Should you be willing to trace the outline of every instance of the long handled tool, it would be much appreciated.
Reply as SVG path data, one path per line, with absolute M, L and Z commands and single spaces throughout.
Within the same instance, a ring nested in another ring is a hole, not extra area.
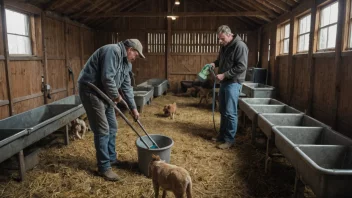
M 95 91 L 107 102 L 114 107 L 114 108 L 118 113 L 132 129 L 139 137 L 148 149 L 152 149 L 159 148 L 159 147 L 153 140 L 145 130 L 139 121 L 140 120 L 135 120 L 137 121 L 139 125 L 146 134 L 153 144 L 152 146 L 148 146 L 148 145 L 142 138 L 137 131 L 129 121 L 127 118 L 120 110 L 116 105 L 109 97 L 93 84 L 89 82 L 85 84 Z M 126 102 L 122 99 L 122 101 L 126 107 L 130 110 Z

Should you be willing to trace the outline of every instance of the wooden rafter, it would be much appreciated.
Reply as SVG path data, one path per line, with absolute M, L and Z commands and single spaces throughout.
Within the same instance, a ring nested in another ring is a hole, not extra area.
M 86 12 L 90 10 L 93 10 L 91 9 L 99 6 L 103 4 L 104 2 L 105 1 L 97 0 L 95 2 L 91 2 L 90 0 L 90 4 L 85 7 L 85 8 L 78 12 L 69 16 L 71 18 L 75 18 Z
M 282 2 L 286 3 L 290 6 L 293 7 L 297 5 L 298 3 L 296 1 L 292 0 L 281 0 Z
M 255 8 L 258 10 L 260 10 L 266 13 L 266 15 L 267 13 L 269 17 L 273 18 L 277 18 L 279 15 L 277 13 L 270 9 L 264 6 L 258 5 L 259 4 L 251 1 L 243 1 L 242 3 Z
M 228 6 L 224 6 L 224 5 L 217 1 L 215 1 L 209 0 L 211 1 L 207 1 L 211 6 L 215 6 L 218 7 L 224 11 L 229 11 L 229 7 Z M 253 21 L 244 17 L 245 18 L 237 18 L 241 21 L 242 21 L 248 25 L 252 27 L 250 28 L 252 28 L 259 24 L 259 23 Z M 202 3 L 201 0 L 197 0 L 201 3 Z
M 175 12 L 171 13 L 163 12 L 158 13 L 152 12 L 122 12 L 111 14 L 107 14 L 83 16 L 82 17 L 102 18 L 123 17 L 165 17 L 171 15 L 181 17 L 195 17 L 212 16 L 223 17 L 228 16 L 232 16 L 236 17 L 243 16 L 251 17 L 266 16 L 265 14 L 255 11 L 246 11 L 244 12 Z
M 253 7 L 246 7 L 245 8 L 246 4 L 242 4 L 242 6 L 240 6 L 240 4 L 232 2 L 234 1 L 229 0 L 225 0 L 225 2 L 229 5 L 230 5 L 235 8 L 237 7 L 235 6 L 239 6 L 242 9 L 247 10 L 251 10 L 249 9 L 253 10 Z M 268 14 L 260 10 L 255 10 L 258 12 L 264 15 L 260 16 L 258 16 L 258 18 L 263 20 L 267 22 L 271 22 L 272 20 L 267 16 Z M 245 2 L 244 0 L 243 2 Z
M 73 0 L 53 0 L 46 6 L 45 6 L 44 10 L 55 10 L 61 7 L 68 2 L 70 2 Z
M 287 4 L 279 0 L 267 0 L 269 3 L 277 7 L 286 12 L 290 12 L 292 8 Z
M 275 12 L 279 14 L 283 14 L 283 11 L 275 6 L 274 6 L 267 1 L 265 0 L 254 0 L 259 3 L 265 7 L 269 9 L 274 11 Z

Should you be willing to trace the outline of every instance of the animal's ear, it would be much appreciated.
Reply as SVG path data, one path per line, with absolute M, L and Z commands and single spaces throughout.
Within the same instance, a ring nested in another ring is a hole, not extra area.
M 157 155 L 152 154 L 152 161 L 159 161 L 160 159 L 161 158 Z

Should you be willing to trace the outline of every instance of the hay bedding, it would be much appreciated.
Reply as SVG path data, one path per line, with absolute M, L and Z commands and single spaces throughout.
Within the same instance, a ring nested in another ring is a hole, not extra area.
M 209 106 L 204 105 L 200 108 L 196 107 L 200 99 L 194 98 L 188 98 L 166 95 L 153 100 L 152 104 L 144 108 L 144 112 L 140 120 L 148 132 L 152 134 L 161 134 L 171 137 L 175 143 L 172 148 L 171 163 L 184 167 L 190 172 L 193 183 L 193 197 L 288 197 L 292 195 L 294 179 L 294 170 L 282 159 L 274 160 L 272 173 L 269 177 L 264 175 L 264 150 L 253 147 L 250 143 L 250 137 L 248 132 L 239 131 L 236 137 L 237 146 L 228 150 L 215 149 L 215 144 L 208 139 L 216 135 L 213 129 L 212 117 Z M 93 142 L 93 134 L 89 132 L 84 140 L 74 141 L 68 146 L 58 144 L 44 147 L 40 154 L 40 164 L 31 171 L 27 171 L 26 180 L 20 184 L 12 179 L 0 183 L 0 197 L 124 197 L 154 197 L 151 180 L 138 173 L 137 154 L 135 143 L 137 136 L 124 122 L 121 118 L 118 118 L 119 129 L 116 142 L 119 159 L 127 163 L 125 167 L 119 169 L 113 168 L 120 176 L 124 178 L 124 182 L 109 182 L 96 175 L 96 167 L 95 152 Z M 162 116 L 162 106 L 176 101 L 178 108 L 178 113 L 174 120 Z M 217 128 L 219 128 L 219 114 L 216 115 Z M 168 193 L 168 197 L 173 197 L 172 193 Z

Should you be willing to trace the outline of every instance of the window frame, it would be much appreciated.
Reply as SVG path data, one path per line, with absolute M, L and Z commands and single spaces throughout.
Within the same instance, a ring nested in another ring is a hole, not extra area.
M 322 29 L 325 29 L 335 25 L 337 26 L 338 22 L 338 18 L 337 17 L 337 21 L 334 23 L 329 24 L 322 27 L 321 26 L 322 14 L 322 10 L 337 3 L 338 3 L 338 1 L 334 1 L 336 2 L 333 2 L 320 8 L 319 11 L 319 25 L 317 31 L 317 37 L 318 37 L 316 45 L 317 52 L 330 52 L 335 51 L 336 47 L 336 37 L 335 40 L 335 47 L 331 48 L 329 48 L 319 49 L 320 37 L 320 33 Z M 328 41 L 329 35 L 329 31 L 327 31 L 326 45 L 328 44 L 329 40 Z
M 301 33 L 300 35 L 300 26 L 301 28 L 300 24 L 301 20 L 302 20 L 307 17 L 310 16 L 310 23 L 308 24 L 311 24 L 311 19 L 312 21 L 311 14 L 312 13 L 308 13 L 304 14 L 305 15 L 299 17 L 298 19 L 298 23 L 297 38 L 297 54 L 304 54 L 308 53 L 309 49 L 309 44 L 310 38 L 309 34 L 311 33 L 311 28 L 310 26 L 308 27 L 309 31 L 304 33 Z M 308 49 L 306 50 L 301 51 L 299 50 L 300 44 L 300 37 L 304 36 L 307 35 L 308 35 Z
M 352 0 L 350 0 L 349 3 L 349 11 L 348 16 L 349 18 L 348 25 L 347 29 L 348 27 L 348 34 L 347 45 L 347 49 L 345 49 L 351 51 L 352 49 Z
M 270 62 L 270 56 L 271 44 L 271 40 L 269 37 L 268 42 L 268 62 Z
M 18 36 L 25 37 L 29 38 L 30 48 L 30 53 L 28 54 L 11 54 L 9 50 L 9 56 L 12 57 L 31 57 L 36 56 L 36 51 L 35 53 L 34 46 L 36 45 L 33 33 L 35 33 L 35 31 L 33 25 L 34 15 L 30 13 L 20 10 L 10 7 L 6 7 L 5 9 L 5 13 L 7 10 L 18 13 L 24 15 L 28 17 L 28 36 L 19 34 L 6 32 L 7 34 L 7 43 L 9 46 L 9 35 L 13 35 Z M 5 21 L 5 25 L 7 26 L 7 21 Z M 7 15 L 6 18 L 7 20 Z M 5 14 L 6 16 L 6 12 Z M 7 30 L 7 27 L 6 28 Z
M 286 40 L 288 40 L 288 44 L 289 45 L 290 36 L 290 21 L 289 21 L 280 25 L 279 29 L 280 33 L 280 51 L 279 49 L 280 53 L 278 54 L 283 55 L 287 55 L 289 54 L 289 50 L 288 52 L 284 52 L 284 44 Z M 289 26 L 288 37 L 285 37 L 285 32 L 286 26 Z M 290 48 L 288 47 L 290 46 L 287 47 Z

